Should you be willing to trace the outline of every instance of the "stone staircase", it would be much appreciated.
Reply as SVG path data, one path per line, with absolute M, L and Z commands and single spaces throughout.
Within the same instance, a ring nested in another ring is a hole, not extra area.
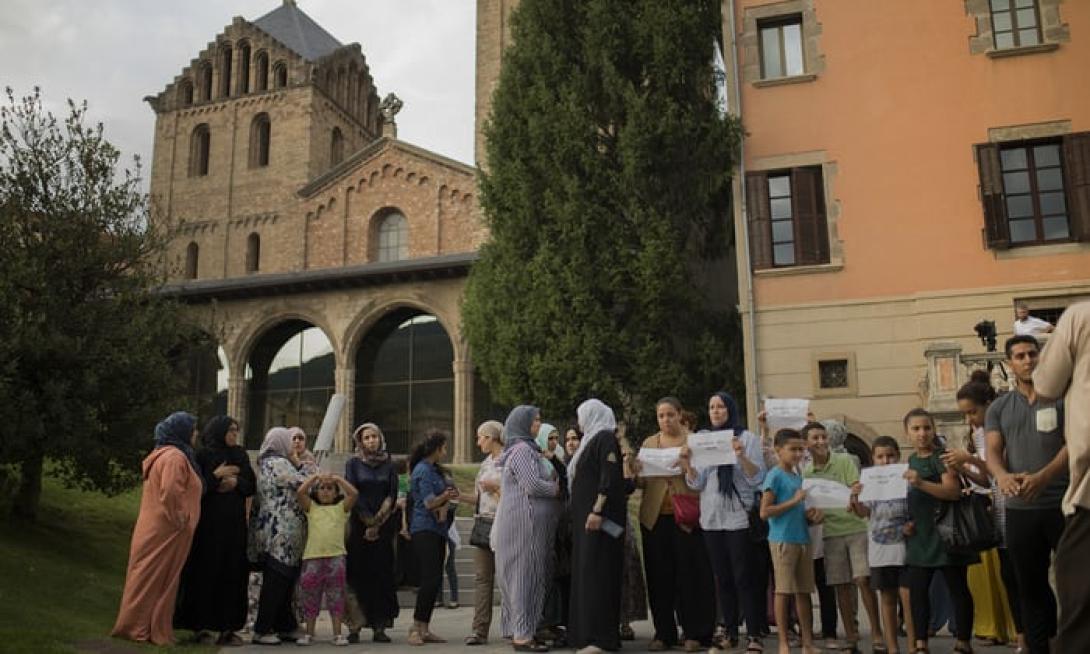
M 473 524 L 473 517 L 457 517 L 455 522 L 462 544 L 456 552 L 456 566 L 458 578 L 459 604 L 464 607 L 473 607 L 475 603 L 475 579 L 474 548 L 469 543 L 470 534 Z M 397 593 L 400 606 L 404 608 L 411 608 L 415 606 L 416 596 L 416 589 L 406 588 L 400 588 Z M 446 602 L 449 598 L 449 588 L 444 574 L 443 591 L 440 599 Z M 493 604 L 499 606 L 499 591 L 495 590 L 493 596 Z

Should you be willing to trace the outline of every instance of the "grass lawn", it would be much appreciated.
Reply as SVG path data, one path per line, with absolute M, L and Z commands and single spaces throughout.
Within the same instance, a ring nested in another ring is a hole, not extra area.
M 5 515 L 0 518 L 0 652 L 147 652 L 151 646 L 140 646 L 109 637 L 122 592 L 132 528 L 139 505 L 140 491 L 136 490 L 114 498 L 64 488 L 60 483 L 47 477 L 43 482 L 43 493 L 38 522 L 33 524 L 11 519 Z M 213 652 L 214 648 L 184 647 L 188 652 Z M 179 632 L 179 641 L 187 636 L 189 632 Z

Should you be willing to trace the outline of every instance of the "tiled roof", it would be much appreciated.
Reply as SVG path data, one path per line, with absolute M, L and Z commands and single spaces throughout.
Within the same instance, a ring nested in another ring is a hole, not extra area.
M 339 41 L 296 6 L 294 0 L 285 0 L 281 6 L 256 20 L 253 24 L 307 60 L 313 62 L 343 46 Z

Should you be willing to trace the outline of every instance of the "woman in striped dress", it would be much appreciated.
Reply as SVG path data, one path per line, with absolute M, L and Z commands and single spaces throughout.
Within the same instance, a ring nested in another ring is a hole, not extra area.
M 556 500 L 559 490 L 558 482 L 548 477 L 541 463 L 541 452 L 534 439 L 540 425 L 539 409 L 523 404 L 513 409 L 505 424 L 504 435 L 505 448 L 497 464 L 501 469 L 501 493 L 492 532 L 492 538 L 501 595 L 501 619 L 502 635 L 511 637 L 515 651 L 544 652 L 549 648 L 533 639 L 541 616 L 546 592 L 550 580 L 554 538 L 559 506 Z

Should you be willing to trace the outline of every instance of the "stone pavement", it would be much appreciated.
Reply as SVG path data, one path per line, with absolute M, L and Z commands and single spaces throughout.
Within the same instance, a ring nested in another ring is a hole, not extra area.
M 394 628 L 388 632 L 393 640 L 391 644 L 377 644 L 370 641 L 370 632 L 365 630 L 363 642 L 345 647 L 336 647 L 331 644 L 332 632 L 328 616 L 324 611 L 318 621 L 316 642 L 305 648 L 288 643 L 275 647 L 248 644 L 240 648 L 225 648 L 220 651 L 224 654 L 239 652 L 298 651 L 310 654 L 357 654 L 363 652 L 370 654 L 434 654 L 455 651 L 465 654 L 511 654 L 512 648 L 497 636 L 499 607 L 495 608 L 490 642 L 485 646 L 467 647 L 462 642 L 470 631 L 473 609 L 464 605 L 457 609 L 436 608 L 433 616 L 432 631 L 447 639 L 449 643 L 413 647 L 406 643 L 408 629 L 411 624 L 412 609 L 403 608 Z M 645 653 L 652 634 L 651 621 L 633 623 L 637 640 L 623 643 L 623 652 Z M 954 642 L 950 636 L 939 636 L 930 641 L 932 654 L 952 654 Z M 976 654 L 1010 654 L 1015 650 L 1007 646 L 987 647 L 974 642 Z M 765 652 L 776 653 L 776 637 L 765 639 Z M 864 652 L 872 652 L 870 638 L 866 636 L 860 649 Z M 907 651 L 905 639 L 901 638 L 902 651 Z

